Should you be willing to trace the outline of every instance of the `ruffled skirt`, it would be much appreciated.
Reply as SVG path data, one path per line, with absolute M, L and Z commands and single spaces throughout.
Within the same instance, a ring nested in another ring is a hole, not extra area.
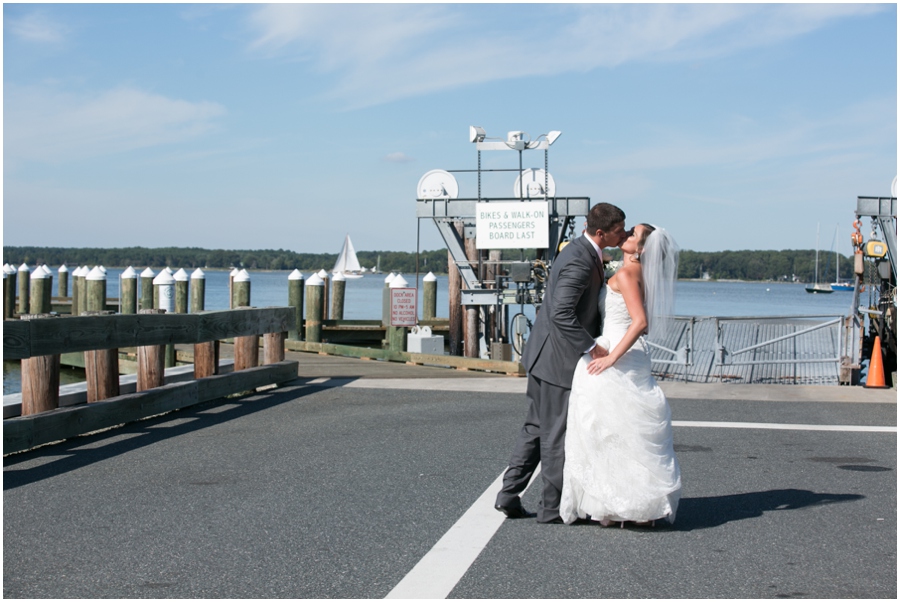
M 610 368 L 595 377 L 587 373 L 590 356 L 583 356 L 576 369 L 569 401 L 563 482 L 560 515 L 567 524 L 589 515 L 593 520 L 630 521 L 642 522 L 663 519 L 674 522 L 681 491 L 680 468 L 674 452 L 670 409 L 664 394 L 650 373 L 650 355 L 640 338 L 633 347 Z

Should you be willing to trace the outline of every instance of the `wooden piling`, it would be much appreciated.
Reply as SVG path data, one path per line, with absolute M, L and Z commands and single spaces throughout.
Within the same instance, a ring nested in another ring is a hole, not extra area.
M 81 271 L 79 289 L 79 300 L 78 305 L 79 315 L 83 314 L 87 309 L 87 276 L 91 270 L 86 264 Z
M 190 308 L 191 313 L 198 313 L 205 310 L 205 274 L 200 268 L 196 268 L 190 277 Z
M 118 349 L 100 349 L 84 352 L 88 402 L 94 402 L 119 395 L 118 368 Z M 106 288 L 107 284 L 106 275 L 99 267 L 95 267 L 85 278 L 86 288 L 86 305 L 82 314 L 100 316 L 110 314 L 106 310 Z
M 422 315 L 423 320 L 436 319 L 437 277 L 430 271 L 423 279 L 423 292 Z
M 83 279 L 81 276 L 83 266 L 78 266 L 72 273 L 71 300 L 70 316 L 76 316 L 80 315 L 81 309 L 81 303 Z
M 94 267 L 85 277 L 86 293 L 85 298 L 86 304 L 82 311 L 89 311 L 94 312 L 106 310 L 107 288 L 106 275 L 98 267 Z
M 479 306 L 473 305 L 465 306 L 464 347 L 464 356 L 471 358 L 475 358 L 479 357 Z M 478 261 L 478 251 L 476 247 L 476 241 L 474 237 L 465 239 L 465 247 L 467 258 L 472 266 Z
M 305 282 L 302 274 L 296 269 L 288 276 L 288 306 L 295 308 L 296 326 L 294 330 L 289 331 L 288 339 L 297 341 L 301 340 L 303 331 L 303 318 L 304 286 Z
M 63 298 L 68 297 L 68 283 L 69 275 L 67 266 L 64 264 L 58 268 L 58 297 Z
M 259 356 L 259 335 L 234 337 L 234 371 L 257 367 Z M 234 309 L 250 306 L 251 294 L 251 284 L 250 277 L 247 271 L 242 269 L 233 279 L 232 286 L 232 303 Z
M 23 359 L 21 365 L 22 400 L 21 411 L 22 416 L 30 415 L 59 408 L 59 389 L 60 355 L 39 356 Z M 48 314 L 37 315 L 33 314 L 22 314 L 19 319 L 26 320 L 54 318 Z
M 207 342 L 194 344 L 194 378 L 202 378 L 218 374 L 219 356 L 220 341 L 211 341 Z
M 342 274 L 338 273 L 333 276 L 332 285 L 332 300 L 331 319 L 336 320 L 343 320 L 344 312 L 344 304 L 346 285 L 346 279 Z
M 461 302 L 461 276 L 451 253 L 448 250 L 448 296 L 449 300 L 448 307 L 449 326 L 448 339 L 449 354 L 455 356 L 462 356 L 463 312 Z M 463 237 L 463 226 L 461 222 L 456 222 L 454 226 L 459 236 Z
M 3 315 L 4 319 L 12 319 L 16 312 L 17 270 L 11 266 L 6 266 L 5 272 L 4 289 L 4 294 Z
M 232 308 L 245 307 L 250 306 L 251 292 L 251 283 L 249 274 L 246 270 L 242 270 L 232 279 Z
M 137 314 L 137 286 L 138 276 L 135 270 L 130 266 L 121 274 L 120 311 L 123 314 Z
M 154 290 L 152 282 L 156 275 L 150 267 L 147 267 L 140 275 L 140 310 L 154 309 Z
M 47 307 L 47 313 L 51 312 L 52 304 L 52 291 L 53 277 L 50 268 L 46 264 L 42 265 L 42 270 L 47 274 L 48 280 L 47 285 L 44 289 L 43 294 L 42 306 Z
M 30 309 L 29 313 L 34 315 L 47 314 L 51 312 L 49 292 L 52 285 L 52 280 L 49 273 L 45 272 L 39 265 L 30 278 Z
M 264 354 L 263 364 L 265 365 L 277 363 L 283 361 L 285 356 L 285 347 L 284 345 L 286 332 L 277 332 L 275 333 L 267 333 L 263 335 L 263 346 Z
M 305 293 L 306 295 L 306 310 L 305 341 L 310 342 L 318 343 L 322 342 L 322 320 L 324 300 L 324 293 L 325 283 L 317 274 L 313 274 L 306 283 Z
M 323 269 L 318 274 L 323 281 L 323 293 L 322 316 L 322 321 L 330 319 L 329 318 L 330 283 L 330 279 L 328 275 Z
M 241 270 L 235 267 L 231 271 L 229 274 L 228 295 L 229 303 L 229 309 L 234 309 L 233 300 L 233 283 L 234 277 L 238 275 Z
M 188 307 L 189 277 L 182 267 L 174 274 L 175 286 L 174 292 L 175 296 L 174 301 L 175 313 L 185 314 L 188 313 Z
M 139 346 L 137 349 L 138 370 L 137 375 L 137 391 L 142 391 L 161 386 L 165 384 L 165 345 L 152 345 L 148 346 Z M 166 313 L 162 310 L 154 309 L 140 309 L 139 314 L 157 314 Z
M 18 269 L 18 314 L 28 314 L 30 309 L 30 271 L 27 264 L 23 263 Z

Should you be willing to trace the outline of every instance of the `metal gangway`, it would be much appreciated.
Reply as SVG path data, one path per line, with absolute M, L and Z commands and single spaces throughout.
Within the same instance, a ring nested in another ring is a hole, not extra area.
M 826 385 L 853 384 L 854 372 L 849 369 L 852 352 L 852 317 L 833 315 L 809 316 L 751 316 L 747 317 L 695 316 L 674 316 L 663 340 L 649 342 L 653 374 L 659 380 L 675 380 L 703 383 L 780 384 L 807 384 Z

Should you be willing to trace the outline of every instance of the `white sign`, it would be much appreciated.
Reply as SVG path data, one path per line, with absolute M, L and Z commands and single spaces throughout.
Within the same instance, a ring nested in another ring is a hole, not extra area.
M 411 327 L 417 325 L 417 289 L 413 288 L 390 288 L 390 308 L 391 312 L 390 321 L 390 326 L 396 326 Z
M 527 248 L 541 249 L 549 247 L 549 222 L 547 201 L 527 201 L 523 202 L 493 202 L 476 204 L 476 249 L 506 249 Z

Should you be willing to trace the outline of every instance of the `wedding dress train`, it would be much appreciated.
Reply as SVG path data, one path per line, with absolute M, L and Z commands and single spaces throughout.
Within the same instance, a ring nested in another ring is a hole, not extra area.
M 577 365 L 569 400 L 563 481 L 560 515 L 566 524 L 588 515 L 594 520 L 643 522 L 664 519 L 674 522 L 681 490 L 680 468 L 674 453 L 670 409 L 665 396 L 651 374 L 649 350 L 642 336 L 612 367 L 593 377 L 586 370 L 591 356 L 585 355 Z M 603 335 L 613 349 L 626 332 L 631 321 L 622 295 L 605 286 L 601 291 L 600 302 L 604 315 Z

